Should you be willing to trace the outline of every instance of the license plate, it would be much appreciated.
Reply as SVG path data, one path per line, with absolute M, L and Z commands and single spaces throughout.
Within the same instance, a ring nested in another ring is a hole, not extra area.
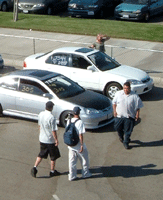
M 28 13 L 28 10 L 23 10 L 23 13 Z
M 93 11 L 89 11 L 88 14 L 89 15 L 94 15 L 94 12 Z
M 123 15 L 124 18 L 129 18 L 129 15 Z

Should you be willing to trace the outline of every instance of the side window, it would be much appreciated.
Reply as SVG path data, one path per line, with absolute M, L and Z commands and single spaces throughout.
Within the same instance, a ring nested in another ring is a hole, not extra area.
M 17 90 L 18 84 L 18 78 L 14 78 L 8 77 L 9 78 L 5 78 L 1 83 L 0 81 L 0 87 L 2 87 L 6 89 L 13 90 Z
M 20 82 L 19 91 L 26 93 L 37 95 L 38 95 L 42 96 L 44 93 L 48 93 L 48 91 L 42 86 L 38 83 L 34 81 L 22 79 L 20 79 Z
M 87 69 L 87 67 L 91 64 L 89 62 L 82 57 L 77 55 L 72 55 L 72 65 L 74 68 Z
M 53 54 L 55 55 L 51 55 L 47 60 L 46 63 L 50 63 L 51 64 L 65 66 L 69 66 L 69 55 L 65 54 Z

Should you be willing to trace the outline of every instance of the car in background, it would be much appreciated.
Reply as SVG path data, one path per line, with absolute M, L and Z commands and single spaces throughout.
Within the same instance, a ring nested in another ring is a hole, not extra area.
M 67 9 L 68 4 L 69 0 L 19 0 L 18 7 L 19 12 L 28 13 L 29 13 L 46 14 L 51 15 L 55 12 L 59 10 Z
M 116 60 L 112 59 L 111 57 L 104 53 L 92 48 L 74 47 L 63 47 L 47 53 L 39 53 L 28 57 L 24 60 L 23 69 L 38 69 L 47 70 L 63 74 L 79 84 L 84 88 L 102 92 L 111 99 L 113 99 L 117 91 L 122 89 L 124 83 L 128 80 L 131 84 L 131 89 L 138 94 L 142 94 L 148 92 L 152 89 L 153 85 L 153 81 L 146 72 L 139 69 L 124 65 L 119 64 Z
M 69 4 L 68 5 L 68 15 L 74 17 L 97 17 L 101 18 L 112 9 L 115 10 L 113 9 L 115 0 L 70 0 Z
M 4 59 L 3 61 L 1 54 L 0 57 L 0 68 L 3 68 L 4 64 Z
M 13 8 L 13 0 L 0 0 L 0 10 L 4 12 L 5 12 Z
M 149 21 L 149 18 L 154 15 L 156 15 L 162 13 L 163 13 L 163 0 L 124 0 L 124 2 L 120 4 L 115 8 L 114 15 L 116 19 L 134 20 L 142 20 Z
M 84 123 L 86 128 L 93 129 L 101 127 L 106 125 L 114 121 L 113 114 L 112 104 L 109 99 L 101 94 L 86 90 L 68 78 L 60 74 L 48 71 L 40 70 L 21 70 L 19 71 L 15 71 L 0 78 L 0 113 L 5 115 L 14 116 L 37 120 L 38 119 L 38 115 L 41 111 L 45 110 L 45 105 L 48 100 L 52 101 L 55 105 L 52 112 L 56 119 L 58 124 L 65 126 L 69 117 L 73 115 L 72 111 L 75 106 L 79 106 L 81 110 L 80 116 Z

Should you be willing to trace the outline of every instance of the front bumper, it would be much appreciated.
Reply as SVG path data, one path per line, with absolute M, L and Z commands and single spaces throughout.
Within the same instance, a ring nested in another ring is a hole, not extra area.
M 127 12 L 115 12 L 114 14 L 115 18 L 120 19 L 129 20 L 138 21 L 144 19 L 145 15 L 146 14 L 141 13 L 135 14 L 137 13 Z
M 110 107 L 110 109 L 108 111 L 100 113 L 101 114 L 93 114 L 95 115 L 91 114 L 92 115 L 82 114 L 81 112 L 80 116 L 84 124 L 86 129 L 96 129 L 102 127 L 111 123 L 114 121 L 113 112 L 112 107 Z
M 131 85 L 131 90 L 132 90 L 137 94 L 139 95 L 142 94 L 149 92 L 151 89 L 152 91 L 152 89 L 154 85 L 153 80 L 151 77 L 150 80 L 148 82 L 138 85 Z
M 72 16 L 81 17 L 92 17 L 96 16 L 99 10 L 82 10 L 68 9 L 68 15 L 74 17 Z
M 31 7 L 29 6 L 25 7 L 18 7 L 19 12 L 22 12 L 26 14 L 31 13 L 35 14 L 34 13 L 38 14 L 42 14 L 46 12 L 46 7 L 40 7 L 36 8 L 38 7 L 34 8 L 33 7 L 29 8 Z

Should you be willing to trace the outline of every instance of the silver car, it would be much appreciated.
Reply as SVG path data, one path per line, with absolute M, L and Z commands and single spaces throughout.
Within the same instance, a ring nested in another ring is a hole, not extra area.
M 110 100 L 106 97 L 98 93 L 86 90 L 68 78 L 60 74 L 48 71 L 40 70 L 19 70 L 6 75 L 0 78 L 0 113 L 6 115 L 14 116 L 37 120 L 38 118 L 38 114 L 45 109 L 45 105 L 47 101 L 51 100 L 55 105 L 52 113 L 56 118 L 59 125 L 65 126 L 68 117 L 72 115 L 72 111 L 75 105 L 81 107 L 81 114 L 80 116 L 84 123 L 87 129 L 93 129 L 98 128 L 113 122 L 113 115 L 112 104 Z
M 4 59 L 3 61 L 1 54 L 0 57 L 0 68 L 3 68 L 4 64 Z

